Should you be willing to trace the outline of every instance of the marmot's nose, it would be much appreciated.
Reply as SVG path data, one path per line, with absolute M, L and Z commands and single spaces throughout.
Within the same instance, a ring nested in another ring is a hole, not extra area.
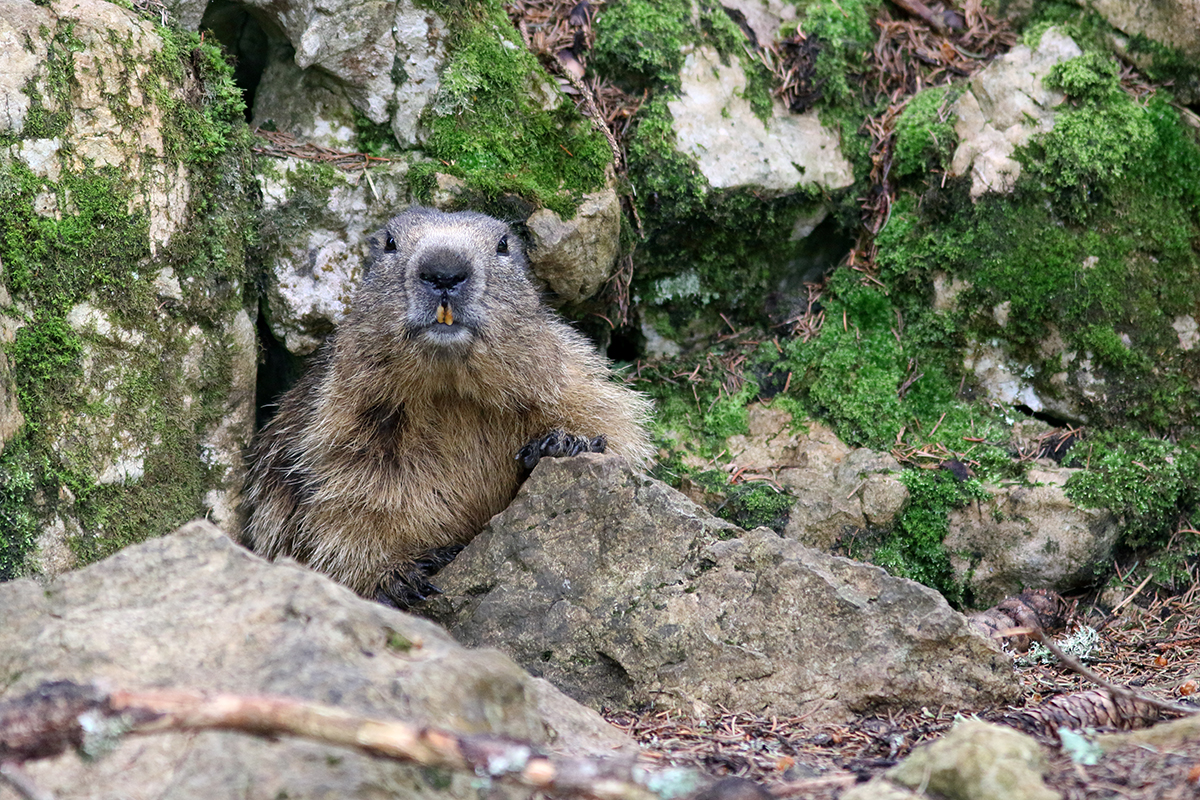
M 419 276 L 422 281 L 438 291 L 447 291 L 452 290 L 461 284 L 470 276 L 470 263 L 462 254 L 451 251 L 439 250 L 428 254 L 423 258 L 420 265 Z

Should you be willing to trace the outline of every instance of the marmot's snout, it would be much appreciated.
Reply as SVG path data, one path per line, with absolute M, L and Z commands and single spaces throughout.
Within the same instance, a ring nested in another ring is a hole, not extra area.
M 432 309 L 431 333 L 439 340 L 458 340 L 460 331 L 454 330 L 456 324 L 460 330 L 469 330 L 471 320 L 468 311 L 471 300 L 471 282 L 473 267 L 470 258 L 460 251 L 449 248 L 439 248 L 422 255 L 415 267 L 419 281 L 419 290 L 422 295 L 421 305 L 426 309 Z

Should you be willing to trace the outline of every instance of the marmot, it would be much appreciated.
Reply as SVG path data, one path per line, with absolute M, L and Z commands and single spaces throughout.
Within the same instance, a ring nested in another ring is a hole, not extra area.
M 264 557 L 289 556 L 369 597 L 405 608 L 434 588 L 425 580 L 512 500 L 522 480 L 540 457 L 609 451 L 644 467 L 652 451 L 645 428 L 650 403 L 640 394 L 612 381 L 606 362 L 587 341 L 543 304 L 528 276 L 528 263 L 521 241 L 506 224 L 483 214 L 414 207 L 394 218 L 370 239 L 371 261 L 346 317 L 300 381 L 282 397 L 276 416 L 262 430 L 252 448 L 247 500 L 250 510 L 244 541 Z

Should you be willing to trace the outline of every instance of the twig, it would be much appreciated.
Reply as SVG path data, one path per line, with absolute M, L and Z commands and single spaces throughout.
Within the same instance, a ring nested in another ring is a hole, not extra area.
M 1116 699 L 1120 699 L 1153 707 L 1159 710 L 1184 715 L 1192 715 L 1200 713 L 1200 709 L 1184 706 L 1149 695 L 1136 692 L 1107 680 L 1082 663 L 1078 659 L 1062 650 L 1040 626 L 1033 626 L 1033 635 L 1054 655 L 1066 666 L 1103 689 Z
M 53 756 L 73 748 L 89 753 L 106 752 L 122 735 L 142 735 L 173 731 L 226 730 L 271 737 L 286 735 L 352 748 L 371 755 L 424 766 L 469 771 L 475 775 L 563 796 L 586 796 L 603 800 L 653 800 L 685 796 L 711 781 L 694 770 L 673 769 L 652 772 L 634 765 L 632 758 L 574 758 L 541 754 L 529 743 L 491 735 L 466 735 L 405 722 L 366 718 L 327 706 L 281 697 L 255 697 L 176 690 L 106 692 L 97 687 L 62 681 L 44 684 L 27 695 L 0 705 L 0 763 L 6 766 Z M 46 800 L 35 791 L 22 793 L 31 800 Z M 14 780 L 8 770 L 3 777 Z

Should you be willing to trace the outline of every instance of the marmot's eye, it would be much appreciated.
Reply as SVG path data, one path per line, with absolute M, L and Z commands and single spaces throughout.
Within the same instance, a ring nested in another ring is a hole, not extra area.
M 395 240 L 389 232 L 387 236 L 385 247 L 385 252 L 392 252 L 396 251 L 397 247 Z
M 500 239 L 497 245 L 496 252 L 498 254 L 508 254 L 509 250 L 508 240 L 508 236 L 504 234 Z

